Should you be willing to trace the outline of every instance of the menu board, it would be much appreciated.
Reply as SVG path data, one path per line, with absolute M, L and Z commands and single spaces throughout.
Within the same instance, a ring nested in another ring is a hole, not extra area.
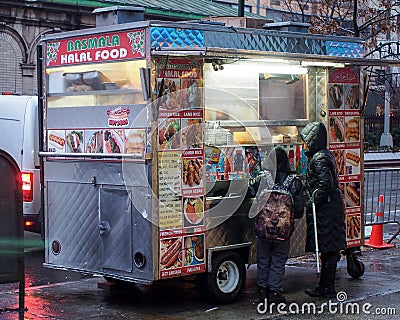
M 204 117 L 201 90 L 203 80 L 202 73 L 202 61 L 194 59 L 160 59 L 155 59 L 156 82 L 157 92 L 163 91 L 161 97 L 157 100 L 158 112 L 157 136 L 159 191 L 159 267 L 160 279 L 192 274 L 205 271 L 205 224 L 204 205 L 205 183 L 203 129 Z
M 47 148 L 48 151 L 62 154 L 65 153 L 79 153 L 108 154 L 122 154 L 120 153 L 130 154 L 132 158 L 144 159 L 146 140 L 146 136 L 145 129 L 141 128 L 119 129 L 114 128 L 110 128 L 84 129 L 80 128 L 74 129 L 47 129 L 47 139 L 48 143 Z M 86 160 L 98 160 L 102 158 L 100 154 L 97 158 L 86 158 Z
M 348 247 L 361 245 L 362 227 L 361 188 L 362 188 L 360 125 L 360 102 L 359 98 L 360 86 L 360 70 L 357 68 L 333 68 L 329 70 L 328 92 L 328 96 L 329 116 L 328 114 L 329 147 L 335 158 L 339 175 L 339 185 L 342 191 L 346 209 L 346 238 Z

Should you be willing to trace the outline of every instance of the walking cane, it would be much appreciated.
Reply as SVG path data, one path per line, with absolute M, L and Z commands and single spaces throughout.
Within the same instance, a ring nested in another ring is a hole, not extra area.
M 318 241 L 317 228 L 316 206 L 315 205 L 315 193 L 316 193 L 318 189 L 317 189 L 313 191 L 312 196 L 312 205 L 313 217 L 314 233 L 315 243 L 316 259 L 317 271 L 317 275 L 321 274 L 320 273 L 319 253 Z

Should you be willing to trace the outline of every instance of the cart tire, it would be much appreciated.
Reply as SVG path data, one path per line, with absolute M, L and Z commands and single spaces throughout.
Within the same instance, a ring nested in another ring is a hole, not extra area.
M 364 264 L 355 257 L 350 257 L 347 261 L 347 271 L 348 273 L 351 277 L 356 279 L 361 277 L 364 273 L 365 272 L 365 268 Z
M 196 284 L 200 294 L 205 295 L 212 302 L 221 303 L 223 304 L 235 301 L 241 296 L 245 282 L 246 274 L 244 261 L 240 255 L 236 252 L 231 251 L 212 256 L 212 271 L 209 273 L 204 273 L 199 275 Z

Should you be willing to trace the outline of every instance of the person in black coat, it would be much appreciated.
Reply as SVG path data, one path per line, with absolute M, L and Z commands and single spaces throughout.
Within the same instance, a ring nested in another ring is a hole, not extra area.
M 302 130 L 300 134 L 308 161 L 305 186 L 307 206 L 306 214 L 307 224 L 306 251 L 315 251 L 315 243 L 313 219 L 312 206 L 312 194 L 316 190 L 314 199 L 315 199 L 318 241 L 319 251 L 321 254 L 321 274 L 319 283 L 315 288 L 304 291 L 309 295 L 316 297 L 333 297 L 336 295 L 335 284 L 335 276 L 338 258 L 341 250 L 345 249 L 346 245 L 345 224 L 345 211 L 342 193 L 338 185 L 338 173 L 334 157 L 327 148 L 327 130 L 323 123 L 318 122 L 314 122 L 309 124 Z

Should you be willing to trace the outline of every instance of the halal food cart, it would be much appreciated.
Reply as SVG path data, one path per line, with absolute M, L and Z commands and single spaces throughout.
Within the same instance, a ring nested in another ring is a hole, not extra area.
M 245 284 L 245 264 L 255 263 L 255 239 L 251 232 L 256 200 L 245 195 L 254 164 L 261 161 L 276 144 L 286 147 L 293 171 L 303 177 L 307 164 L 299 137 L 300 130 L 311 121 L 324 121 L 329 131 L 329 147 L 336 159 L 346 208 L 348 271 L 354 278 L 363 275 L 363 266 L 355 254 L 363 242 L 362 225 L 363 164 L 362 137 L 363 73 L 363 43 L 354 38 L 330 37 L 262 29 L 249 29 L 202 23 L 174 23 L 146 21 L 107 26 L 45 36 L 42 42 L 41 99 L 43 127 L 42 156 L 44 164 L 45 232 L 46 245 L 45 266 L 103 275 L 109 281 L 119 280 L 145 284 L 173 277 L 196 276 L 198 287 L 220 303 L 236 299 Z M 304 255 L 305 223 L 303 219 L 298 221 L 292 239 L 290 257 Z

